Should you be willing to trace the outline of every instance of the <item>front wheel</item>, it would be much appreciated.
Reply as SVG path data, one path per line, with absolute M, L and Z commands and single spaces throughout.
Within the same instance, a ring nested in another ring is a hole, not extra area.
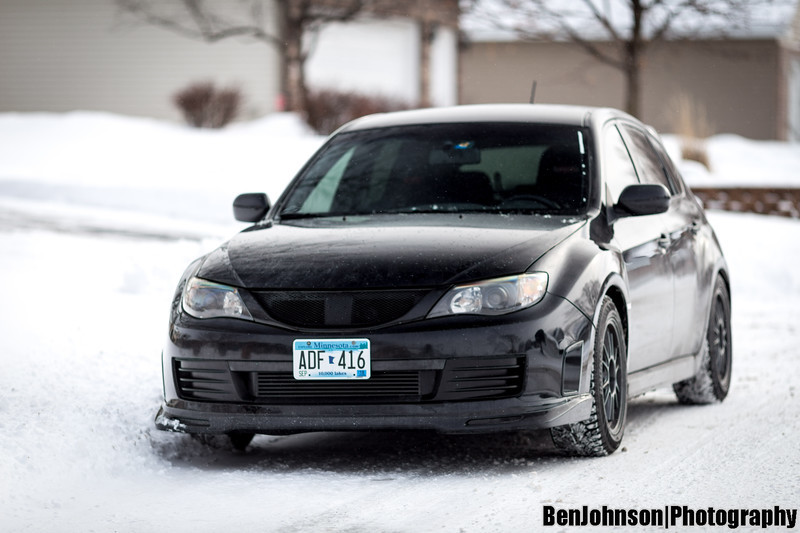
M 609 297 L 605 297 L 600 311 L 598 328 L 595 336 L 591 385 L 592 401 L 591 415 L 587 420 L 551 429 L 551 436 L 556 447 L 572 455 L 585 456 L 604 456 L 613 453 L 619 446 L 624 433 L 627 411 L 627 349 L 622 321 L 614 303 Z

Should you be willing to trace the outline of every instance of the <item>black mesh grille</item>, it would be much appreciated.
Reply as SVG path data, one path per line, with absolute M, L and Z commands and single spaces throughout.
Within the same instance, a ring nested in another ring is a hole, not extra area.
M 524 385 L 525 370 L 524 357 L 481 357 L 448 359 L 443 370 L 407 370 L 373 371 L 369 380 L 294 380 L 288 361 L 286 371 L 230 371 L 226 361 L 188 360 L 174 360 L 174 367 L 177 390 L 181 399 L 220 402 L 294 404 L 347 403 L 359 404 L 380 403 L 417 403 L 498 399 L 514 397 L 521 393 Z
M 174 360 L 174 374 L 178 393 L 181 398 L 189 400 L 233 401 L 238 398 L 227 365 L 223 362 L 214 361 Z
M 269 315 L 279 321 L 296 326 L 308 326 L 325 323 L 325 298 L 318 294 L 298 292 L 290 292 L 284 293 L 274 292 L 256 293 L 255 297 Z
M 524 358 L 509 357 L 505 358 L 452 359 L 447 362 L 436 398 L 438 400 L 449 401 L 506 398 L 521 394 L 524 383 Z
M 369 380 L 295 380 L 290 372 L 264 372 L 254 373 L 251 387 L 253 399 L 258 402 L 293 403 L 317 403 L 321 402 L 366 403 L 389 402 L 412 403 L 500 399 L 514 397 L 522 392 L 525 373 L 524 357 L 480 357 L 448 360 L 443 370 L 373 372 Z
M 396 371 L 394 372 L 376 372 L 367 380 L 350 381 L 346 380 L 295 380 L 291 373 L 273 372 L 259 372 L 254 375 L 255 380 L 253 391 L 256 401 L 263 401 L 301 403 L 309 403 L 345 401 L 354 401 L 358 403 L 386 401 L 413 402 L 420 401 L 423 393 L 421 381 L 425 372 L 411 371 Z
M 363 327 L 384 324 L 398 319 L 410 311 L 425 295 L 427 291 L 417 291 L 395 290 L 391 291 L 341 292 L 271 291 L 263 291 L 253 292 L 254 296 L 270 317 L 291 326 L 320 328 L 331 327 Z

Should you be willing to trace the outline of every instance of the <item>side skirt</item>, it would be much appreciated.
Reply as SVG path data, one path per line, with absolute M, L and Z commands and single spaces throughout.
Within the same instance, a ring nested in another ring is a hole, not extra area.
M 695 355 L 686 355 L 671 360 L 661 364 L 637 371 L 628 375 L 628 397 L 634 397 L 643 394 L 649 391 L 660 387 L 667 386 L 691 377 L 695 374 L 697 365 Z

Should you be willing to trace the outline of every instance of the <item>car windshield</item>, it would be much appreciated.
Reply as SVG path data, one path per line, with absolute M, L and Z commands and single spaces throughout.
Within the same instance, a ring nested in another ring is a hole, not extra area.
M 366 130 L 337 135 L 321 150 L 292 187 L 280 212 L 282 219 L 377 214 L 435 212 L 542 213 L 577 214 L 584 211 L 588 201 L 589 174 L 585 138 L 587 130 L 575 126 L 509 123 L 460 123 L 405 126 Z

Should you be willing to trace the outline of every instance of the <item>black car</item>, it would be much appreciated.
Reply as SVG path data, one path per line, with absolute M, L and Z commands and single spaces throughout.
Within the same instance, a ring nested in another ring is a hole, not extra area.
M 729 390 L 731 372 L 730 279 L 721 249 L 700 204 L 682 180 L 656 135 L 634 118 L 612 109 L 537 105 L 466 106 L 375 115 L 354 121 L 337 131 L 310 160 L 272 208 L 264 194 L 242 194 L 233 202 L 236 219 L 255 223 L 187 268 L 175 293 L 163 366 L 165 402 L 155 420 L 159 430 L 229 435 L 234 447 L 245 448 L 256 433 L 285 434 L 314 431 L 428 429 L 451 433 L 486 432 L 549 428 L 556 446 L 574 455 L 606 455 L 618 448 L 625 428 L 628 398 L 671 384 L 681 403 L 705 403 L 722 400 Z

